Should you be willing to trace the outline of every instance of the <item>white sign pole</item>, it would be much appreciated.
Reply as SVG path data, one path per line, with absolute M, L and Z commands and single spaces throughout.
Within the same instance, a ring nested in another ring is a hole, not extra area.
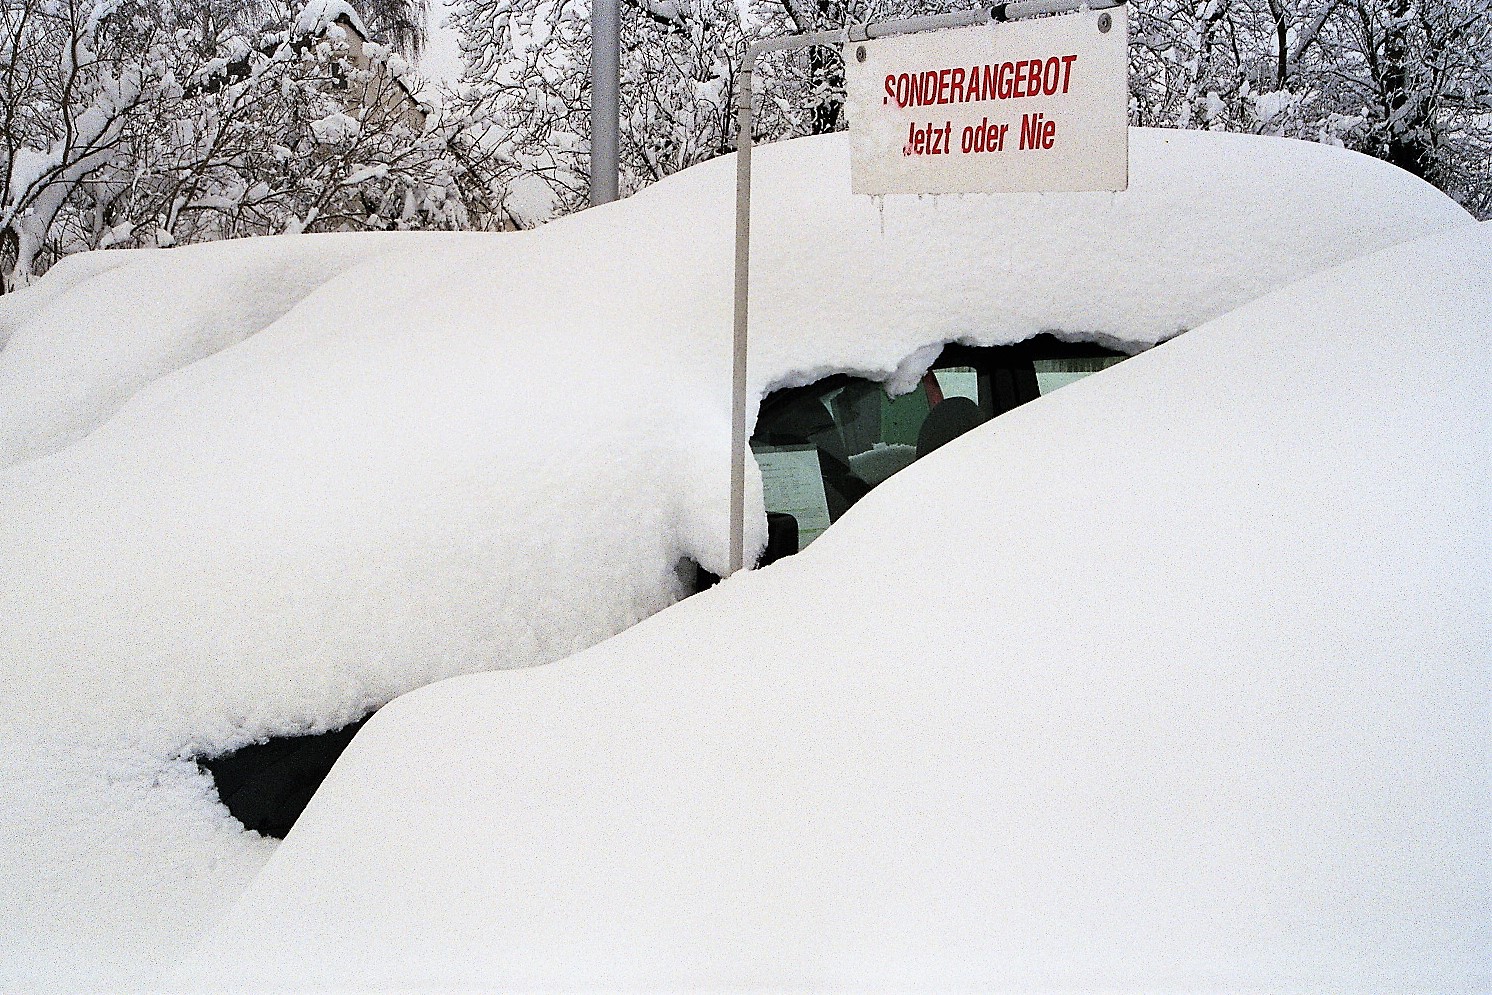
M 732 390 L 730 542 L 729 573 L 735 573 L 744 567 L 744 492 L 747 451 L 746 420 L 746 381 L 748 344 L 752 126 L 752 82 L 756 60 L 766 52 L 815 46 L 858 43 L 854 60 L 846 59 L 848 78 L 850 67 L 870 62 L 872 49 L 861 43 L 924 32 L 983 25 L 983 37 L 993 37 L 988 26 L 997 23 L 996 34 L 1008 29 L 1002 22 L 1080 10 L 1096 30 L 1108 18 L 1103 34 L 1112 34 L 1122 53 L 1127 33 L 1122 12 L 1117 19 L 1102 11 L 1122 9 L 1127 0 L 1023 0 L 987 8 L 858 25 L 845 29 L 779 37 L 749 46 L 743 63 L 737 95 L 737 181 Z M 1040 61 L 1039 79 L 1043 97 L 1057 97 L 1057 93 L 1047 94 L 1047 68 L 1051 55 L 1024 53 L 1018 58 L 1000 59 L 995 65 L 1024 60 L 1022 93 L 1033 89 L 1032 61 Z M 1027 134 L 1039 142 L 1052 141 L 1046 151 L 1056 147 L 1055 133 L 1042 124 L 1026 123 Z M 1016 100 L 1012 97 L 1000 98 L 1001 79 L 1007 76 L 1013 93 L 1015 69 L 993 69 L 993 99 Z M 920 99 L 925 103 L 897 103 L 898 112 L 925 106 L 932 84 L 918 80 Z M 1072 75 L 1083 52 L 1063 50 L 1057 57 L 1075 55 L 1067 64 L 1067 94 L 1072 93 Z M 879 70 L 884 78 L 890 61 L 883 62 L 879 41 L 875 46 L 877 63 L 864 69 L 872 77 Z M 1119 119 L 1125 144 L 1125 171 L 1127 179 L 1127 130 L 1123 130 L 1124 100 L 1119 101 Z M 932 98 L 939 101 L 949 96 L 940 75 Z M 1117 63 L 1118 80 L 1127 80 L 1127 60 Z M 852 126 L 859 127 L 853 103 L 858 92 L 850 94 Z M 952 118 L 944 115 L 949 142 L 953 142 Z M 1025 189 L 1095 189 L 1091 187 L 1030 187 Z M 891 92 L 884 107 L 888 107 L 896 93 L 894 78 Z M 961 97 L 968 97 L 967 68 Z M 993 55 L 982 63 L 972 60 L 968 65 L 990 65 Z M 861 189 L 851 172 L 855 192 L 869 192 Z M 1124 189 L 1124 183 L 1097 189 Z M 984 94 L 982 69 L 978 94 Z M 910 78 L 912 63 L 904 70 Z M 961 143 L 963 134 L 961 130 L 956 138 Z M 1078 77 L 1080 86 L 1087 73 Z M 1083 63 L 1085 70 L 1094 60 Z M 1076 143 L 1064 142 L 1065 149 Z M 856 138 L 852 127 L 852 147 Z M 1064 140 L 1071 131 L 1062 132 Z M 1054 119 L 1043 116 L 1045 123 Z
M 841 30 L 780 37 L 748 46 L 739 77 L 737 116 L 737 176 L 732 388 L 731 481 L 729 575 L 744 568 L 744 498 L 747 451 L 746 418 L 746 382 L 748 346 L 751 183 L 751 158 L 753 139 L 752 83 L 755 63 L 760 55 L 768 51 L 844 43 L 848 32 Z
M 744 507 L 746 439 L 746 385 L 748 326 L 751 160 L 753 139 L 751 91 L 755 54 L 749 49 L 739 76 L 737 138 L 737 178 L 732 386 L 731 483 L 729 572 L 733 574 L 743 568 L 744 552 Z

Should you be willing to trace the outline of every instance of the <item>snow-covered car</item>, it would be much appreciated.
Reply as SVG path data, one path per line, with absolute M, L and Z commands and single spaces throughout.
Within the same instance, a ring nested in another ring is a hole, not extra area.
M 213 991 L 523 990 L 1476 992 L 1492 989 L 1489 760 L 1492 573 L 1487 526 L 1492 334 L 1492 226 L 1482 224 L 1388 249 L 1313 276 L 954 441 L 868 496 L 800 556 L 731 580 L 575 657 L 548 667 L 455 678 L 392 702 L 356 739 L 289 838 L 175 980 Z
M 726 552 L 732 164 L 726 158 L 687 171 L 619 203 L 523 233 L 295 237 L 74 257 L 29 290 L 0 299 L 0 696 L 0 987 L 149 987 L 231 905 L 276 847 L 232 818 L 201 762 L 261 741 L 343 728 L 400 695 L 449 676 L 559 661 L 630 627 L 692 591 L 694 567 L 723 573 Z M 849 542 L 909 553 L 905 568 L 870 562 L 855 588 L 890 621 L 905 620 L 904 688 L 917 701 L 915 676 L 950 652 L 944 642 L 905 645 L 917 631 L 958 633 L 994 660 L 1013 659 L 1012 631 L 1041 632 L 1057 617 L 1014 599 L 921 613 L 918 577 L 986 549 L 968 533 L 921 534 L 989 493 L 933 472 L 973 450 L 1004 466 L 1000 508 L 1031 510 L 1008 570 L 1055 577 L 1049 554 L 1149 534 L 1183 566 L 1208 571 L 1201 535 L 1160 529 L 1185 520 L 1195 482 L 1123 433 L 1162 411 L 1177 436 L 1196 413 L 1155 373 L 1143 395 L 1091 407 L 1057 447 L 1007 462 L 1017 427 L 1111 390 L 1195 347 L 1146 350 L 1315 272 L 1441 231 L 1469 240 L 1482 230 L 1442 194 L 1388 166 L 1338 149 L 1254 137 L 1135 130 L 1128 193 L 852 199 L 842 135 L 762 149 L 757 171 L 750 392 L 754 400 L 843 376 L 885 385 L 884 395 L 978 392 L 978 363 L 957 363 L 964 384 L 926 376 L 946 347 L 1003 348 L 1043 333 L 1139 357 L 989 423 L 886 482 L 799 556 L 677 607 L 632 640 L 710 612 L 751 621 L 791 661 L 804 611 L 836 619 L 826 574 L 809 589 L 792 584 Z M 1353 363 L 1268 350 L 1269 387 L 1234 372 L 1258 366 L 1261 346 L 1239 333 L 1227 353 L 1204 356 L 1206 397 L 1278 399 L 1358 375 Z M 1077 516 L 1059 483 L 1104 465 L 1110 443 L 1175 490 L 1159 505 L 1103 489 L 1117 533 Z M 629 715 L 599 707 L 589 743 L 631 730 L 643 746 L 706 720 L 661 693 Z M 856 713 L 831 696 L 802 714 L 719 704 L 723 730 L 748 719 L 766 743 L 814 716 L 843 731 Z M 611 658 L 624 682 L 626 644 L 515 680 L 505 723 L 535 689 L 577 673 L 576 703 Z M 674 668 L 641 667 L 638 693 L 667 678 L 710 695 L 729 693 L 730 676 L 683 652 Z M 1094 645 L 1109 639 L 1109 616 L 1091 590 L 1069 601 Z M 383 755 L 401 720 L 375 717 L 347 757 Z M 430 799 L 443 797 L 437 756 L 412 739 L 402 764 L 430 775 Z M 869 438 L 856 477 L 914 442 Z M 399 778 L 344 772 L 308 812 L 344 806 L 355 777 Z M 752 474 L 750 545 L 763 546 L 767 525 L 759 475 Z M 537 764 L 510 796 L 535 804 L 554 769 Z M 857 647 L 878 630 L 848 614 L 830 626 Z M 288 845 L 346 831 L 334 818 L 291 833 Z M 607 934 L 601 931 L 566 961 L 579 979 Z M 548 738 L 505 749 L 560 762 Z M 793 773 L 777 820 L 804 810 Z M 1299 333 L 1340 324 L 1304 308 Z M 1243 496 L 1266 484 L 1216 469 Z M 1364 363 L 1377 357 L 1378 339 L 1362 333 Z M 426 833 L 426 810 L 415 808 L 408 832 Z M 902 508 L 903 523 L 876 517 L 876 507 Z M 542 809 L 508 822 L 543 827 Z M 757 757 L 714 758 L 760 770 Z M 1215 527 L 1246 544 L 1225 516 Z M 826 965 L 851 950 L 828 946 Z

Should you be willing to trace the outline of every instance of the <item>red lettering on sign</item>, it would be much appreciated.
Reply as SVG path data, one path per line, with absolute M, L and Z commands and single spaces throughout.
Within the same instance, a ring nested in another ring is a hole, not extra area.
M 1049 96 L 1070 92 L 1073 65 L 1079 57 L 1073 54 L 1007 62 L 943 68 L 885 75 L 883 104 L 895 103 L 898 108 Z
M 962 131 L 960 149 L 965 154 L 976 154 L 1003 151 L 1005 135 L 1009 125 L 990 122 L 985 116 L 978 125 L 965 127 Z
M 951 139 L 952 125 L 951 121 L 946 121 L 940 128 L 929 122 L 921 126 L 914 122 L 909 125 L 909 135 L 903 150 L 904 155 L 911 156 L 952 154 Z
M 1023 114 L 1021 126 L 1020 150 L 1051 149 L 1055 143 L 1056 122 L 1044 119 L 1044 113 Z

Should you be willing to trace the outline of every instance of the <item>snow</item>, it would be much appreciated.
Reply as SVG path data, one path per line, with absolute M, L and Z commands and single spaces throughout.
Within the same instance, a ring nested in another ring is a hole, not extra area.
M 1390 249 L 1311 278 L 969 433 L 885 484 L 800 556 L 733 579 L 577 656 L 549 667 L 455 678 L 392 702 L 364 729 L 263 873 L 173 980 L 191 990 L 639 990 L 1472 992 L 1492 987 L 1485 918 L 1492 896 L 1488 659 L 1492 659 L 1492 558 L 1486 529 L 1492 332 L 1492 226 L 1483 224 Z
M 520 173 L 513 178 L 504 194 L 503 207 L 523 229 L 536 227 L 555 215 L 559 199 L 554 189 L 545 181 L 533 173 Z
M 57 166 L 57 156 L 53 153 L 22 146 L 15 149 L 10 167 L 9 186 L 12 191 L 25 192 L 47 172 Z
M 432 89 L 428 94 L 420 94 L 421 98 L 437 96 L 441 86 L 452 87 L 459 83 L 464 68 L 460 47 L 460 34 L 447 23 L 445 9 L 450 5 L 448 0 L 433 5 L 433 10 L 428 22 L 428 41 L 417 63 L 418 71 Z
M 338 20 L 345 18 L 365 40 L 372 37 L 361 18 L 353 7 L 344 0 L 310 0 L 301 10 L 296 20 L 292 33 L 295 37 L 318 36 L 324 32 Z
M 339 111 L 328 115 L 312 123 L 311 129 L 317 141 L 323 144 L 343 144 L 352 141 L 361 130 L 361 124 L 354 118 Z
M 99 252 L 75 254 L 58 261 L 48 272 L 46 279 L 0 297 L 0 355 L 4 355 L 4 349 L 15 329 L 32 322 L 36 315 L 53 299 L 83 281 L 133 260 L 135 254 L 122 250 L 107 253 Z
M 1322 266 L 1450 224 L 1471 224 L 1470 216 L 1433 188 L 1373 159 L 1308 143 L 1173 131 L 1134 130 L 1130 192 L 957 198 L 894 198 L 878 204 L 850 195 L 841 140 L 803 140 L 766 151 L 757 172 L 753 365 L 757 391 L 782 383 L 812 381 L 832 369 L 853 369 L 883 380 L 890 366 L 926 344 L 955 340 L 1014 341 L 1048 329 L 1132 349 L 1143 348 Z M 398 242 L 380 234 L 302 243 L 277 238 L 248 249 L 240 242 L 196 247 L 179 256 L 151 257 L 78 290 L 84 295 L 17 329 L 14 344 L 0 352 L 0 466 L 53 452 L 101 424 L 142 385 L 258 331 L 330 277 L 372 254 L 421 258 L 439 234 L 422 243 Z M 671 330 L 692 348 L 729 328 L 734 160 L 722 157 L 604 212 L 592 212 L 526 235 L 548 253 L 535 266 L 529 241 L 466 241 L 492 274 L 517 268 L 534 272 L 532 285 L 517 291 L 541 324 L 566 326 L 570 314 L 545 315 L 555 302 L 577 295 L 572 261 L 592 256 L 597 245 L 637 244 L 640 251 L 599 270 L 590 290 L 636 301 L 635 314 L 659 313 L 659 335 Z M 534 180 L 513 203 L 524 217 L 542 214 L 542 184 Z M 377 293 L 385 275 L 369 269 L 359 294 Z M 410 323 L 444 320 L 439 305 L 431 315 L 407 315 Z M 991 279 L 991 258 L 1000 260 L 1001 272 Z
M 230 902 L 270 853 L 269 844 L 236 828 L 190 760 L 274 735 L 334 728 L 410 690 L 460 673 L 549 663 L 593 645 L 673 603 L 685 589 L 677 567 L 687 558 L 720 572 L 725 556 L 733 163 L 728 157 L 688 171 L 622 202 L 523 233 L 306 236 L 82 257 L 0 305 L 0 447 L 9 468 L 0 472 L 0 841 L 0 898 L 0 988 L 148 987 Z M 753 248 L 752 394 L 846 370 L 904 386 L 916 381 L 943 341 L 1010 342 L 1047 329 L 1141 350 L 1310 273 L 1375 249 L 1474 222 L 1439 192 L 1381 163 L 1335 149 L 1241 136 L 1135 131 L 1128 194 L 852 200 L 842 135 L 793 142 L 759 151 Z
M 310 238 L 280 237 L 201 244 L 168 251 L 120 250 L 67 256 L 38 283 L 20 294 L 0 297 L 0 467 L 56 451 L 92 431 L 115 413 L 143 385 L 242 340 L 272 324 L 328 279 L 356 264 L 411 244 L 404 235 L 370 234 Z

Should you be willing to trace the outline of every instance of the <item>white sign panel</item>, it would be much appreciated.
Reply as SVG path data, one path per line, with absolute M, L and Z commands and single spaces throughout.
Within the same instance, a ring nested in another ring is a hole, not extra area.
M 1114 8 L 848 44 L 845 49 L 853 192 L 866 194 L 1126 190 L 1128 173 L 1126 6 Z

